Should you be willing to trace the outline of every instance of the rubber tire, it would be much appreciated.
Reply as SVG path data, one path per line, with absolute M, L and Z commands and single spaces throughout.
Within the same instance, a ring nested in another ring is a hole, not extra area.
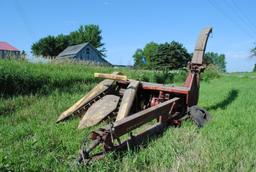
M 189 108 L 189 113 L 188 113 L 190 117 L 199 128 L 203 127 L 205 124 L 205 123 L 209 121 L 211 117 L 210 116 L 209 112 L 208 112 L 204 109 L 200 107 L 196 106 L 193 106 Z

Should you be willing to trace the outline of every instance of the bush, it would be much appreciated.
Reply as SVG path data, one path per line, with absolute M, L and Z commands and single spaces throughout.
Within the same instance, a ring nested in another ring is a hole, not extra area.
M 130 77 L 137 80 L 147 82 L 151 81 L 150 80 L 150 74 L 143 72 L 135 70 L 133 73 L 133 70 L 130 74 Z
M 182 69 L 183 70 L 167 71 L 169 70 L 157 71 L 149 71 L 145 70 L 141 71 L 138 70 L 137 72 L 131 71 L 130 72 L 132 78 L 141 81 L 150 82 L 164 84 L 181 83 L 183 83 L 186 79 L 187 75 L 187 71 Z
M 202 72 L 202 75 L 201 80 L 206 81 L 210 81 L 208 80 L 214 79 L 220 77 L 220 72 L 218 67 L 214 65 L 208 65 L 204 72 L 203 74 Z
M 187 70 L 181 69 L 182 70 L 178 70 L 177 73 L 174 74 L 173 81 L 175 83 L 181 83 L 185 82 L 187 75 L 188 71 L 187 73 Z
M 154 77 L 153 82 L 164 84 L 169 84 L 173 82 L 173 74 L 168 72 L 169 71 L 165 70 L 163 71 L 158 71 L 154 72 Z

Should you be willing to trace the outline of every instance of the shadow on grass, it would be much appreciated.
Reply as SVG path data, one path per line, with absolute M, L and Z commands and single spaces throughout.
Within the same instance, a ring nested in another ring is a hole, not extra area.
M 14 113 L 19 109 L 27 108 L 29 106 L 36 102 L 38 98 L 43 97 L 49 96 L 50 95 L 55 91 L 69 93 L 73 93 L 79 90 L 81 90 L 79 86 L 85 85 L 89 85 L 96 82 L 95 78 L 85 80 L 83 79 L 79 79 L 75 78 L 77 79 L 70 79 L 58 81 L 57 80 L 52 82 L 38 80 L 30 82 L 28 81 L 18 81 L 14 82 L 12 81 L 3 83 L 0 87 L 0 101 L 2 101 L 0 104 L 0 116 L 3 116 L 8 115 Z M 16 97 L 20 97 L 17 100 Z
M 3 115 L 14 113 L 15 112 L 17 108 L 13 106 L 2 106 L 4 107 L 0 107 L 0 116 L 5 116 Z
M 225 99 L 218 103 L 209 107 L 206 107 L 207 110 L 215 110 L 219 108 L 222 109 L 226 109 L 226 107 L 232 103 L 238 96 L 238 91 L 239 90 L 233 89 L 229 91 L 228 95 Z
M 16 99 L 11 99 L 13 98 L 7 99 L 3 99 L 2 103 L 0 105 L 0 116 L 5 116 L 14 113 L 19 109 L 21 109 L 26 108 L 34 103 L 38 98 L 37 96 L 27 96 L 23 97 L 20 97 Z
M 168 128 L 167 126 L 162 124 L 157 124 L 159 125 L 154 125 L 150 128 L 145 130 L 141 133 L 135 136 L 130 136 L 130 138 L 122 143 L 119 148 L 116 149 L 113 155 L 114 160 L 115 159 L 119 159 L 128 154 L 127 153 L 127 152 L 138 153 L 143 147 L 143 149 L 148 147 L 152 142 L 162 137 L 167 129 Z
M 132 136 L 123 142 L 114 149 L 110 157 L 107 157 L 114 161 L 122 159 L 125 156 L 130 152 L 131 153 L 138 153 L 142 148 L 146 148 L 150 145 L 149 144 L 161 137 L 162 137 L 167 128 L 166 125 L 158 124 L 160 125 L 154 125 L 150 128 L 139 134 L 135 136 Z M 87 164 L 83 164 L 82 160 L 80 155 L 79 161 L 81 164 L 81 169 L 85 171 L 88 171 L 98 165 L 96 164 L 99 164 L 94 161 L 102 160 L 105 161 L 101 158 L 105 157 L 105 151 L 101 152 L 100 150 L 100 152 L 92 154 L 88 160 L 89 160 Z M 107 158 L 106 161 L 108 161 Z

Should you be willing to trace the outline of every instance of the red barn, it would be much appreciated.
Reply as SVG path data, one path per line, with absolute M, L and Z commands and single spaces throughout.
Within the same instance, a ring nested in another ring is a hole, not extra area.
M 1 42 L 0 40 L 0 58 L 19 58 L 20 56 L 20 50 L 19 50 L 8 43 L 6 42 Z

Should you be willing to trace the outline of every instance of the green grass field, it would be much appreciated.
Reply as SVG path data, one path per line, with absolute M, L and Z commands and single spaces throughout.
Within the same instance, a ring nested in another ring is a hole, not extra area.
M 212 119 L 204 128 L 199 129 L 187 120 L 180 128 L 170 128 L 159 138 L 149 141 L 147 146 L 134 151 L 128 151 L 117 157 L 110 153 L 103 161 L 98 161 L 87 167 L 77 167 L 75 160 L 82 140 L 97 126 L 81 131 L 76 129 L 80 119 L 74 119 L 57 125 L 55 122 L 59 114 L 70 106 L 101 80 L 93 78 L 93 72 L 105 72 L 109 73 L 118 69 L 85 66 L 81 64 L 33 64 L 17 61 L 6 61 L 0 60 L 0 66 L 0 171 L 118 171 L 256 171 L 256 151 L 255 147 L 256 139 L 256 73 L 223 74 L 220 78 L 201 83 L 200 98 L 199 105 L 207 109 L 212 115 Z M 153 76 L 152 72 L 121 69 L 122 72 L 131 78 L 152 81 Z

